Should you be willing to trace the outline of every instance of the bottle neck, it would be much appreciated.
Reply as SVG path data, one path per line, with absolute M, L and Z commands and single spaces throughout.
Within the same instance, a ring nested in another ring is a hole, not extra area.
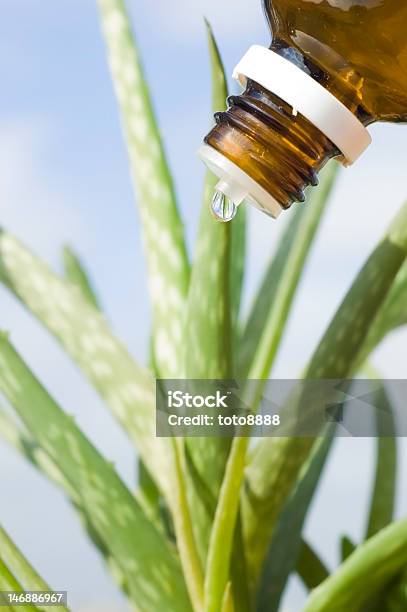
M 318 185 L 318 174 L 328 160 L 341 155 L 340 151 L 324 134 L 302 115 L 293 113 L 292 107 L 254 81 L 250 79 L 243 94 L 230 97 L 228 110 L 215 115 L 216 125 L 204 141 L 234 163 L 272 196 L 284 208 L 289 208 L 294 201 L 304 201 L 306 187 Z M 311 72 L 304 62 L 304 68 L 325 87 L 329 80 L 331 91 L 353 112 L 357 114 L 358 106 L 350 88 L 345 87 L 343 92 L 334 91 L 338 84 L 320 71 L 316 75 L 316 68 Z M 272 48 L 288 59 L 286 51 Z

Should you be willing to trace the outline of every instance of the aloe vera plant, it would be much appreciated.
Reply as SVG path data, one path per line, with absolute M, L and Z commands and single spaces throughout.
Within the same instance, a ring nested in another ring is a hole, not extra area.
M 320 187 L 290 213 L 279 247 L 271 259 L 247 319 L 242 319 L 240 308 L 245 256 L 245 211 L 241 209 L 232 225 L 221 225 L 211 218 L 208 205 L 214 188 L 214 177 L 206 176 L 196 249 L 190 263 L 169 169 L 139 55 L 123 0 L 99 0 L 100 16 L 129 155 L 146 252 L 152 313 L 150 366 L 139 365 L 110 330 L 83 264 L 71 249 L 64 250 L 65 275 L 61 278 L 5 229 L 0 234 L 0 281 L 52 334 L 99 394 L 134 444 L 139 464 L 138 490 L 130 492 L 111 465 L 89 441 L 66 411 L 53 399 L 13 345 L 11 329 L 0 335 L 0 390 L 16 414 L 0 409 L 0 436 L 66 494 L 90 538 L 134 609 L 144 612 L 278 612 L 291 573 L 297 573 L 310 593 L 304 609 L 308 612 L 405 610 L 407 546 L 407 520 L 393 522 L 397 469 L 396 441 L 380 437 L 382 423 L 378 420 L 376 470 L 364 543 L 354 543 L 341 533 L 342 559 L 338 569 L 327 568 L 303 534 L 304 522 L 334 440 L 334 426 L 328 428 L 317 438 L 188 438 L 158 438 L 155 433 L 155 378 L 225 379 L 235 377 L 258 379 L 258 396 L 272 369 L 305 264 L 338 173 L 333 163 L 322 174 Z M 348 378 L 364 369 L 370 354 L 388 333 L 407 322 L 407 209 L 404 205 L 356 278 L 303 373 L 304 378 Z M 50 590 L 48 586 L 0 526 L 0 590 Z M 207 23 L 214 109 L 224 105 L 228 89 L 218 47 Z M 392 415 L 391 400 L 383 387 L 378 398 L 384 411 Z M 29 604 L 27 610 L 45 609 L 43 604 Z

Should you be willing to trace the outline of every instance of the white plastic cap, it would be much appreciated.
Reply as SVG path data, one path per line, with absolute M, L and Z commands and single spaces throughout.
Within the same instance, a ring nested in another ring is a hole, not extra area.
M 294 114 L 300 113 L 322 132 L 340 150 L 348 165 L 352 164 L 365 150 L 371 143 L 371 137 L 368 131 L 355 115 L 332 94 L 300 68 L 288 60 L 269 49 L 255 44 L 248 51 L 236 67 L 232 75 L 242 86 L 246 85 L 248 79 L 253 80 L 292 106 Z

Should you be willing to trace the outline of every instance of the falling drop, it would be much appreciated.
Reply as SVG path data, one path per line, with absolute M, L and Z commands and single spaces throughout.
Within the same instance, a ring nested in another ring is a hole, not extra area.
M 232 200 L 231 200 L 220 191 L 216 191 L 213 198 L 211 208 L 212 213 L 217 220 L 223 222 L 228 222 L 232 220 L 235 216 L 237 211 L 237 207 Z

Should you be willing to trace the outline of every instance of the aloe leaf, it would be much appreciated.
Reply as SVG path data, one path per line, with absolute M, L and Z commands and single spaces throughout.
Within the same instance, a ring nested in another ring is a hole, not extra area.
M 295 569 L 302 546 L 302 534 L 304 523 L 334 439 L 334 426 L 326 431 L 325 435 L 316 441 L 309 459 L 302 469 L 295 487 L 280 515 L 263 567 L 257 598 L 257 612 L 277 612 L 279 608 L 281 599 L 289 577 Z
M 9 570 L 21 583 L 26 591 L 49 591 L 53 590 L 49 586 L 39 575 L 24 556 L 3 528 L 0 525 L 0 558 L 6 563 Z M 62 605 L 53 605 L 52 608 L 56 612 L 66 612 L 67 608 Z M 48 606 L 43 605 L 39 605 L 40 608 L 48 608 Z M 10 589 L 1 589 L 5 591 Z
M 238 347 L 239 336 L 240 332 L 239 325 L 239 319 L 243 286 L 245 265 L 246 248 L 247 218 L 247 210 L 245 206 L 241 206 L 236 216 L 233 221 L 233 226 L 231 232 L 231 255 L 230 280 L 231 284 L 230 299 L 231 316 L 233 332 L 233 346 Z M 237 371 L 237 363 L 232 363 L 234 370 Z
M 190 541 L 187 536 L 191 519 L 181 501 L 182 492 L 176 474 L 174 450 L 172 440 L 155 437 L 154 382 L 149 373 L 136 364 L 119 341 L 112 335 L 102 315 L 91 306 L 76 287 L 53 274 L 46 265 L 28 251 L 15 239 L 2 232 L 0 236 L 0 279 L 37 317 L 61 343 L 67 352 L 80 367 L 104 399 L 136 445 L 145 464 L 157 483 L 172 512 L 183 565 L 188 584 L 194 581 L 194 552 L 190 550 Z
M 64 270 L 66 278 L 80 290 L 83 297 L 96 309 L 101 310 L 99 301 L 88 274 L 82 262 L 75 252 L 69 247 L 64 247 L 63 254 Z M 160 510 L 160 492 L 142 460 L 138 458 L 138 489 L 137 494 L 138 498 L 149 517 L 158 521 Z M 1 425 L 1 412 L 0 414 L 0 427 Z
M 229 603 L 235 596 L 234 604 L 236 612 L 247 612 L 250 608 L 248 604 L 249 595 L 247 587 L 246 572 L 246 567 L 243 542 L 241 536 L 241 528 L 239 512 L 239 491 L 242 483 L 247 447 L 250 438 L 234 438 L 221 487 L 210 537 L 206 566 L 204 592 L 204 612 L 214 612 L 220 609 L 225 600 Z M 232 582 L 232 592 L 226 597 L 229 582 Z
M 0 279 L 23 303 L 56 338 L 81 369 L 109 406 L 137 447 L 140 454 L 167 500 L 173 499 L 173 487 L 165 472 L 172 454 L 167 440 L 155 437 L 154 381 L 146 371 L 137 365 L 120 342 L 113 336 L 103 316 L 84 299 L 80 291 L 70 283 L 61 279 L 16 239 L 4 232 L 0 232 Z
M 101 310 L 99 301 L 88 274 L 83 264 L 77 254 L 69 247 L 64 247 L 63 254 L 64 270 L 66 278 L 80 290 L 83 297 L 93 306 L 99 310 Z M 160 509 L 160 492 L 142 460 L 138 458 L 138 485 L 137 496 L 143 507 L 150 517 L 158 521 Z
M 224 595 L 221 608 L 221 612 L 235 612 L 234 599 L 233 601 L 232 587 L 231 583 L 228 583 Z
M 177 439 L 173 439 L 173 443 L 175 459 L 176 472 L 178 487 L 178 508 L 173 509 L 173 515 L 177 536 L 177 544 L 180 554 L 187 583 L 193 604 L 195 612 L 201 612 L 203 608 L 204 592 L 204 572 L 195 538 L 193 527 L 192 518 L 188 502 L 185 457 L 185 447 L 181 440 Z
M 400 270 L 390 291 L 387 298 L 378 312 L 376 317 L 372 324 L 359 356 L 360 363 L 363 363 L 370 354 L 388 334 L 397 328 L 407 324 L 407 263 Z
M 87 515 L 91 518 L 93 526 L 117 563 L 126 581 L 131 599 L 135 602 L 140 610 L 165 609 L 184 611 L 190 609 L 189 603 L 178 560 L 173 551 L 146 516 L 136 501 L 119 478 L 112 465 L 106 461 L 79 430 L 72 419 L 62 411 L 36 379 L 4 335 L 0 340 L 0 388 L 25 424 L 27 428 L 74 488 Z
M 382 612 L 384 609 L 388 612 L 404 612 L 407 608 L 407 571 L 403 571 L 400 577 L 394 581 L 394 583 L 388 588 L 379 602 L 378 610 L 373 612 Z
M 179 377 L 181 370 L 182 328 L 189 278 L 189 269 L 182 224 L 177 207 L 171 175 L 167 164 L 163 146 L 157 125 L 148 88 L 144 78 L 142 66 L 123 0 L 98 0 L 104 34 L 108 49 L 109 63 L 121 112 L 122 123 L 127 145 L 133 179 L 138 192 L 138 203 L 148 266 L 150 299 L 152 304 L 154 353 L 161 378 Z
M 96 532 L 92 524 L 91 518 L 87 516 L 75 489 L 64 476 L 49 456 L 38 444 L 25 428 L 16 422 L 8 412 L 0 409 L 0 436 L 28 461 L 54 484 L 63 490 L 71 502 L 90 539 L 103 556 L 112 575 L 123 591 L 127 592 L 127 586 L 121 572 L 112 556 Z M 168 518 L 168 508 L 161 509 L 162 517 L 150 506 L 143 493 L 139 488 L 134 495 L 148 517 L 160 531 L 168 535 L 169 531 L 167 524 Z M 172 532 L 170 539 L 174 540 Z M 163 522 L 166 527 L 163 531 Z
M 357 548 L 353 541 L 347 536 L 342 536 L 340 540 L 341 556 L 341 560 L 342 562 L 346 560 L 355 550 Z
M 138 491 L 143 501 L 143 505 L 148 510 L 148 514 L 158 519 L 160 512 L 160 498 L 161 500 L 160 492 L 142 460 L 138 460 Z
M 192 270 L 186 318 L 185 341 L 185 368 L 186 378 L 227 378 L 231 373 L 231 332 L 230 296 L 231 234 L 233 223 L 222 223 L 215 221 L 210 212 L 210 204 L 217 179 L 209 172 L 206 177 L 204 199 L 199 226 L 196 251 Z M 212 70 L 213 92 L 214 107 L 224 108 L 227 94 L 225 77 L 219 53 L 209 24 L 207 24 L 208 37 Z
M 84 298 L 93 306 L 97 309 L 100 309 L 100 304 L 88 275 L 81 261 L 71 248 L 65 247 L 63 251 L 63 258 L 65 277 L 71 282 L 80 290 Z
M 279 345 L 291 308 L 298 285 L 317 231 L 334 185 L 338 170 L 338 164 L 332 162 L 321 174 L 319 188 L 311 190 L 307 203 L 298 205 L 282 237 L 275 255 L 269 264 L 245 326 L 240 345 L 240 356 L 239 371 L 242 376 L 247 376 L 249 372 L 251 378 L 267 378 Z
M 242 527 L 240 512 L 237 518 L 231 560 L 231 568 L 230 572 L 232 587 L 231 599 L 233 600 L 234 612 L 252 612 L 252 604 L 249 590 L 247 580 L 246 555 L 244 545 Z
M 98 548 L 109 564 L 114 563 L 109 557 L 109 553 L 105 546 L 100 539 L 93 528 L 90 520 L 87 516 L 75 489 L 47 453 L 38 444 L 28 431 L 5 411 L 0 409 L 0 436 L 7 442 L 39 471 L 43 475 L 47 477 L 49 481 L 61 488 L 68 497 L 76 510 L 94 545 Z M 115 570 L 115 577 L 119 573 Z
M 0 591 L 7 592 L 7 591 L 24 592 L 24 590 L 20 584 L 4 562 L 0 556 Z M 24 604 L 23 609 L 20 605 L 12 606 L 4 606 L 5 610 L 18 611 L 22 609 L 26 612 L 33 612 L 39 609 L 32 604 Z
M 296 569 L 297 573 L 306 587 L 310 590 L 315 588 L 329 576 L 329 572 L 325 565 L 307 541 L 302 540 L 299 554 L 296 565 Z
M 55 464 L 37 443 L 34 439 L 9 413 L 0 408 L 0 437 L 4 440 L 50 480 L 64 489 L 75 502 L 78 500 L 74 490 Z
M 377 450 L 375 476 L 373 485 L 366 531 L 366 539 L 371 537 L 392 522 L 395 508 L 395 500 L 397 481 L 397 451 L 396 428 L 390 399 L 384 385 L 381 385 L 375 394 L 377 442 Z
M 234 223 L 220 223 L 213 218 L 210 212 L 210 205 L 218 178 L 208 172 L 205 180 L 204 199 L 200 219 L 195 257 L 192 269 L 185 328 L 185 377 L 191 379 L 229 379 L 232 374 L 232 342 L 233 328 L 231 304 L 232 274 L 236 263 L 232 253 L 232 234 L 234 230 Z M 230 446 L 230 439 L 215 437 L 190 438 L 186 440 L 188 461 L 187 465 L 190 475 L 190 504 L 194 512 L 194 527 L 202 562 L 205 562 L 211 524 Z M 212 104 L 215 111 L 225 108 L 227 93 L 226 80 L 221 58 L 210 25 L 206 22 L 212 74 Z M 233 278 L 238 276 L 236 269 Z
M 17 423 L 15 419 L 4 410 L 0 410 L 0 436 L 7 442 L 39 471 L 42 475 L 47 477 L 51 482 L 63 490 L 71 502 L 82 524 L 94 546 L 97 548 L 103 557 L 114 579 L 123 591 L 127 593 L 127 586 L 120 570 L 116 562 L 94 528 L 91 519 L 87 514 L 75 489 L 62 473 L 55 463 L 45 451 L 41 448 L 35 440 L 24 427 Z M 142 498 L 137 493 L 137 499 L 146 511 Z
M 217 612 L 222 608 L 222 604 L 229 581 L 230 567 L 232 555 L 235 529 L 239 511 L 240 492 L 243 480 L 243 475 L 249 441 L 249 437 L 236 437 L 233 441 L 227 463 L 224 477 L 221 488 L 210 538 L 205 577 L 205 601 L 204 612 Z
M 407 256 L 407 205 L 404 205 L 381 242 L 373 252 L 357 277 L 333 319 L 316 350 L 306 371 L 306 379 L 341 379 L 352 376 L 358 366 L 359 359 L 358 353 L 369 331 L 371 324 L 384 301 L 393 283 Z M 308 438 L 269 438 L 260 441 L 258 448 L 246 470 L 246 485 L 243 500 L 243 521 L 248 562 L 251 573 L 251 583 L 254 585 L 266 553 L 267 546 L 281 510 L 294 485 L 301 467 L 311 451 L 313 440 Z
M 64 247 L 63 254 L 64 270 L 66 278 L 78 288 L 84 298 L 96 309 L 101 310 L 99 301 L 88 274 L 83 264 L 77 254 L 69 247 Z M 138 458 L 138 485 L 137 496 L 148 516 L 158 522 L 160 509 L 160 492 L 142 460 Z
M 83 264 L 77 254 L 69 247 L 64 247 L 63 254 L 64 270 L 66 278 L 80 290 L 83 297 L 94 307 L 101 310 L 99 301 L 88 274 Z M 157 520 L 160 512 L 160 492 L 142 460 L 138 458 L 138 498 L 150 517 Z M 0 431 L 1 429 L 1 414 L 0 412 Z
M 346 610 L 350 612 L 358 612 L 371 608 L 366 607 L 371 599 L 374 604 L 376 596 L 407 564 L 407 520 L 404 519 L 387 527 L 360 546 L 356 550 L 331 576 L 312 592 L 305 607 L 304 612 L 342 612 Z

